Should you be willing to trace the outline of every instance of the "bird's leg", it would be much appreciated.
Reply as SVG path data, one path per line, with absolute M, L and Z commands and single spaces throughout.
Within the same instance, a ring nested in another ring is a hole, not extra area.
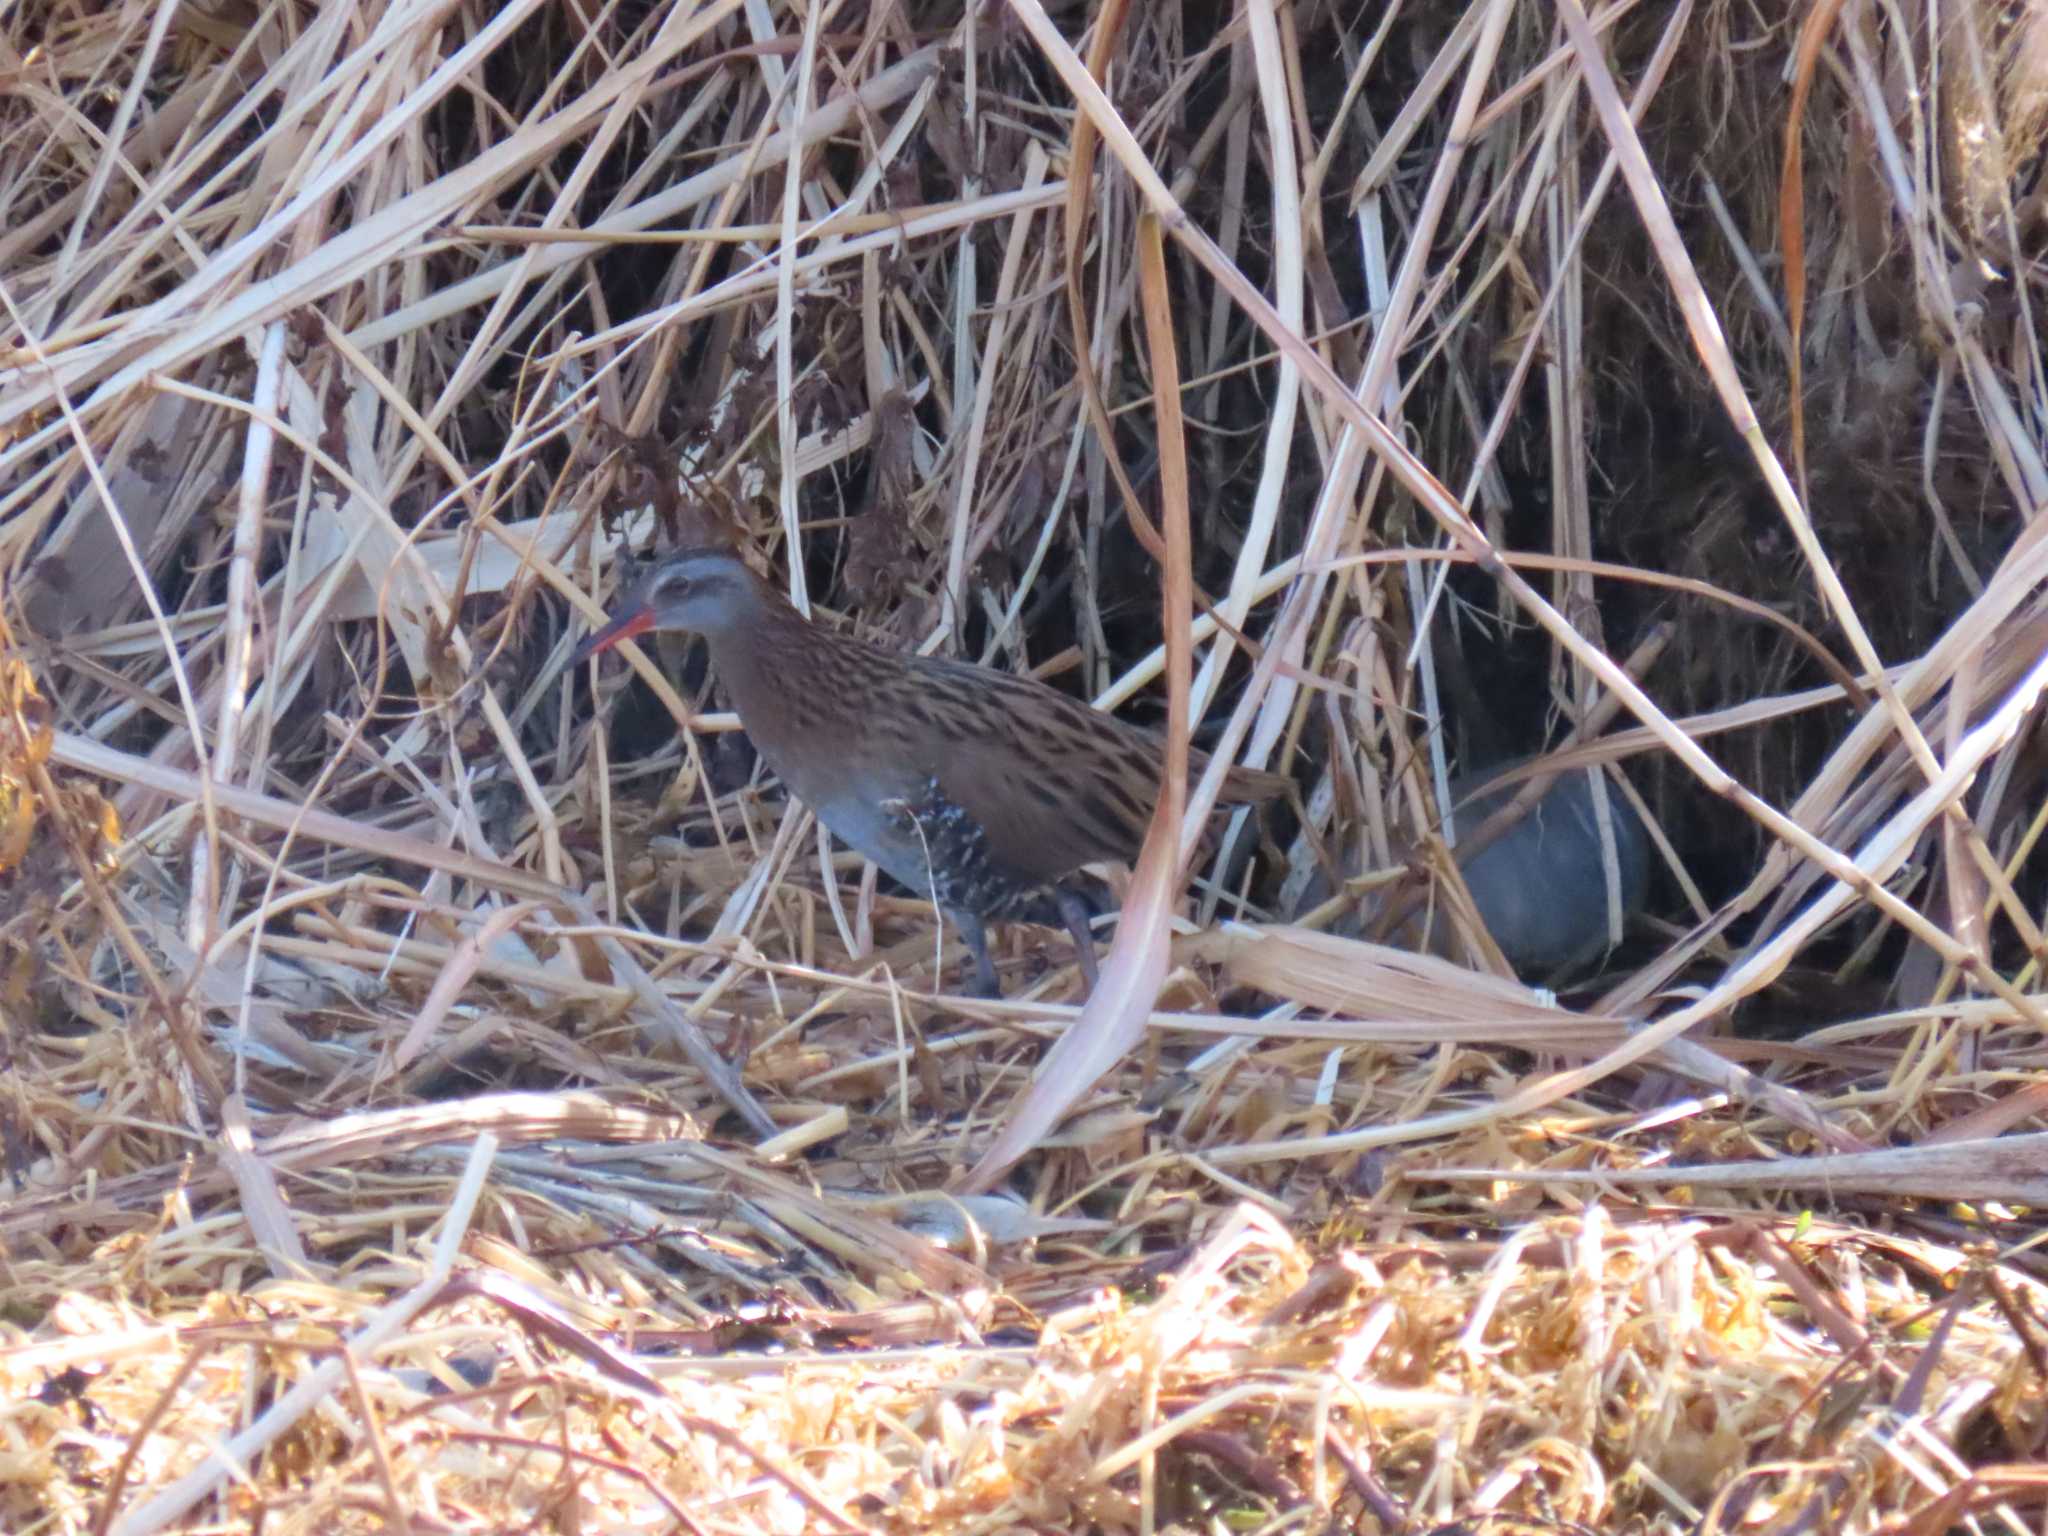
M 1051 892 L 1062 919 L 1075 941 L 1078 962 L 1091 996 L 1098 982 L 1098 968 L 1091 925 L 1092 914 L 1087 903 L 1079 893 L 1064 886 L 1054 886 Z
M 985 927 L 980 917 L 964 910 L 948 909 L 945 915 L 956 924 L 975 964 L 975 979 L 970 995 L 988 998 L 999 998 L 1001 994 L 1000 984 L 988 949 Z

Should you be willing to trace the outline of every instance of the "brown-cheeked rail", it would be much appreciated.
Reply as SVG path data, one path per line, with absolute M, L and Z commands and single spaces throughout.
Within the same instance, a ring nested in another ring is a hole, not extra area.
M 1161 736 L 1088 707 L 1039 681 L 958 662 L 892 651 L 810 622 L 730 549 L 706 547 L 672 553 L 649 569 L 621 598 L 609 622 L 586 639 L 570 660 L 576 665 L 623 639 L 658 630 L 700 634 L 748 737 L 774 774 L 839 838 L 911 890 L 929 896 L 958 927 L 975 963 L 975 989 L 986 997 L 1000 994 L 984 926 L 987 921 L 1063 922 L 1073 937 L 1090 988 L 1097 978 L 1088 904 L 1070 880 L 1086 864 L 1136 858 L 1159 798 L 1165 750 Z M 1224 803 L 1255 803 L 1285 790 L 1280 775 L 1234 767 L 1221 791 Z M 1199 774 L 1206 759 L 1191 751 L 1191 772 Z

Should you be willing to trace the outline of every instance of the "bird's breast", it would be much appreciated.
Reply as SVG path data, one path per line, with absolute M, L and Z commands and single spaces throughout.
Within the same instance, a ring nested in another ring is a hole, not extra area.
M 819 796 L 805 801 L 837 839 L 880 867 L 908 889 L 922 893 L 928 891 L 930 870 L 922 844 L 893 800 L 852 793 Z

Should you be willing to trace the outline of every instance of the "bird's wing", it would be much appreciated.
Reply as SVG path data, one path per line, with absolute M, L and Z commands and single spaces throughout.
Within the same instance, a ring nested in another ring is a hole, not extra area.
M 1165 744 L 1157 734 L 1098 711 L 1035 680 L 936 658 L 904 657 L 889 686 L 895 697 L 875 713 L 905 734 L 896 751 L 937 782 L 942 793 L 985 832 L 990 852 L 1022 877 L 1051 882 L 1090 862 L 1136 858 L 1158 800 Z M 1289 782 L 1279 774 L 1233 767 L 1221 792 L 1225 803 L 1252 803 L 1278 795 Z M 1205 753 L 1190 751 L 1191 774 L 1198 775 L 1208 763 Z
M 1056 881 L 1087 862 L 1135 857 L 1158 796 L 1159 742 L 1153 735 L 1088 707 L 1028 678 L 931 658 L 908 658 L 895 683 L 901 692 L 884 713 L 904 736 L 900 750 L 983 830 L 991 856 L 1023 880 Z

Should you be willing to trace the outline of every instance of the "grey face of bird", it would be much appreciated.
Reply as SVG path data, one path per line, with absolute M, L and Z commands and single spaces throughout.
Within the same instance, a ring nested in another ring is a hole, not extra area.
M 586 638 L 569 660 L 571 666 L 578 665 L 622 640 L 660 629 L 715 636 L 741 628 L 759 613 L 760 598 L 753 575 L 736 555 L 719 549 L 681 552 L 652 567 L 621 599 L 610 622 Z

